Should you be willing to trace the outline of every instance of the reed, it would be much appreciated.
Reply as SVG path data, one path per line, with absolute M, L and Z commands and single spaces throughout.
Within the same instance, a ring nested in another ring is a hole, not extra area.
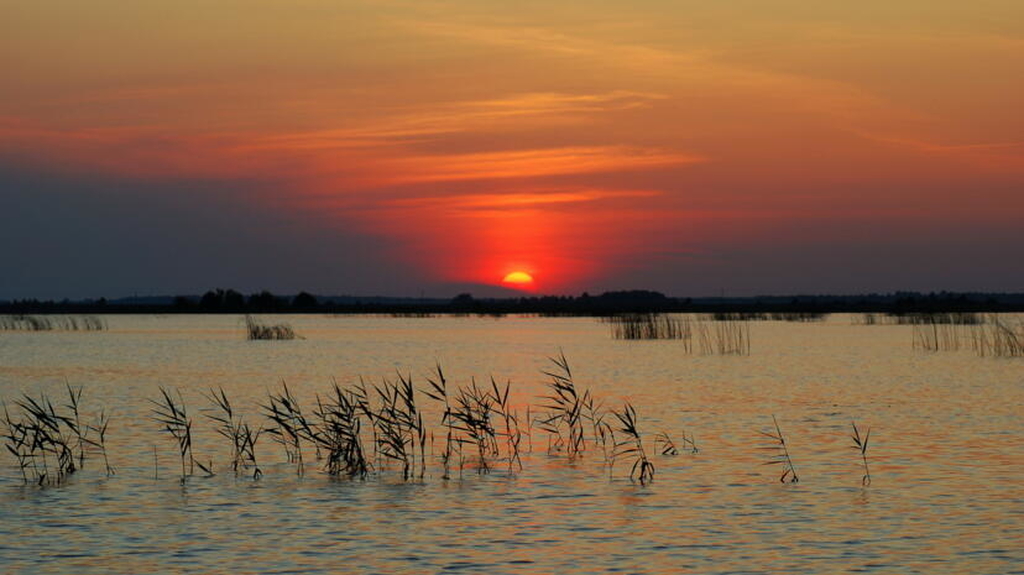
M 452 413 L 453 427 L 457 434 L 455 442 L 458 447 L 460 457 L 459 470 L 461 475 L 464 463 L 462 453 L 463 446 L 475 447 L 478 459 L 477 473 L 488 473 L 490 469 L 489 457 L 498 454 L 497 432 L 490 417 L 496 412 L 495 404 L 497 400 L 489 391 L 481 389 L 473 378 L 468 386 L 459 387 L 455 396 Z
M 87 453 L 91 450 L 100 450 L 103 455 L 108 475 L 113 475 L 113 468 L 109 465 L 105 445 L 106 432 L 109 421 L 102 411 L 95 425 L 84 424 L 81 409 L 82 387 L 74 387 L 67 383 L 68 403 L 58 408 L 45 394 L 36 399 L 26 394 L 14 403 L 19 409 L 19 417 L 13 417 L 7 405 L 3 405 L 4 428 L 3 437 L 6 449 L 15 457 L 25 483 L 31 480 L 40 485 L 60 485 L 72 475 L 84 467 Z M 99 439 L 91 439 L 89 432 L 96 432 Z
M 247 336 L 247 340 L 294 340 L 297 336 L 292 327 L 288 324 L 264 324 L 247 314 L 245 317 Z
M 630 474 L 631 481 L 639 481 L 640 485 L 645 485 L 653 480 L 655 473 L 655 466 L 650 461 L 644 449 L 641 435 L 638 429 L 636 411 L 630 403 L 626 402 L 623 407 L 622 411 L 612 411 L 621 425 L 620 431 L 626 438 L 616 444 L 615 459 L 630 455 L 633 459 Z
M 393 382 L 384 379 L 380 385 L 374 386 L 381 403 L 373 419 L 377 432 L 377 444 L 381 455 L 402 465 L 404 480 L 412 478 L 415 470 L 417 444 L 420 451 L 420 462 L 419 477 L 422 478 L 425 472 L 425 447 L 427 435 L 423 422 L 422 415 L 417 408 L 414 388 L 411 376 L 402 376 L 399 372 L 397 381 Z
M 858 450 L 861 456 L 864 472 L 862 479 L 862 486 L 870 486 L 871 480 L 866 454 L 868 449 L 870 434 L 870 427 L 862 437 L 858 428 L 855 422 L 851 422 L 853 433 L 851 437 L 853 442 L 853 448 Z
M 679 454 L 679 451 L 675 444 L 667 433 L 663 432 L 659 432 L 655 437 L 655 444 L 662 456 L 675 456 Z
M 207 417 L 217 424 L 215 431 L 230 442 L 231 450 L 231 467 L 236 476 L 249 468 L 253 468 L 253 479 L 258 479 L 263 475 L 257 463 L 255 451 L 256 444 L 263 431 L 262 427 L 252 428 L 242 417 L 237 415 L 223 389 L 219 388 L 215 390 L 211 388 L 208 394 L 203 394 L 214 406 L 214 413 L 207 413 Z
M 340 387 L 335 380 L 332 389 L 332 394 L 326 401 L 317 396 L 317 409 L 314 415 L 319 419 L 318 432 L 312 436 L 326 455 L 325 471 L 332 476 L 365 479 L 372 470 L 361 441 L 362 415 L 367 411 L 364 407 L 366 399 L 359 388 L 347 390 Z
M 491 377 L 493 404 L 494 413 L 504 422 L 504 433 L 507 457 L 508 471 L 511 476 L 516 467 L 520 472 L 523 468 L 519 452 L 523 434 L 519 425 L 519 420 L 514 410 L 510 407 L 509 400 L 510 381 L 507 381 L 502 389 L 493 377 Z
M 450 479 L 451 473 L 451 458 L 456 445 L 456 435 L 455 422 L 451 403 L 449 399 L 447 381 L 440 363 L 435 363 L 435 376 L 426 379 L 431 389 L 422 391 L 428 397 L 442 404 L 443 408 L 441 419 L 441 424 L 445 428 L 446 436 L 444 447 L 441 454 L 441 458 L 443 470 L 443 479 Z
M 288 462 L 295 464 L 297 475 L 302 476 L 305 470 L 302 449 L 303 439 L 315 442 L 313 429 L 288 387 L 286 382 L 282 381 L 282 390 L 279 394 L 268 393 L 268 403 L 261 406 L 265 416 L 273 422 L 274 426 L 267 428 L 266 433 L 270 434 L 276 442 L 284 448 Z
M 577 390 L 570 367 L 564 353 L 560 352 L 558 357 L 548 358 L 554 365 L 554 369 L 542 372 L 551 379 L 546 383 L 552 394 L 542 397 L 548 401 L 541 407 L 547 411 L 547 415 L 538 420 L 538 426 L 547 431 L 556 439 L 550 449 L 564 448 L 571 460 L 584 451 L 586 446 L 584 433 L 582 411 L 589 398 L 589 390 L 582 395 Z
M 774 444 L 761 448 L 773 452 L 769 461 L 765 462 L 765 465 L 782 465 L 782 472 L 780 476 L 780 482 L 785 483 L 795 483 L 799 481 L 797 474 L 788 450 L 788 446 L 774 414 L 772 416 L 774 428 L 774 432 L 768 431 L 759 431 L 760 434 L 771 439 Z
M 180 391 L 176 391 L 177 401 L 165 388 L 160 387 L 161 399 L 157 401 L 149 400 L 154 404 L 153 413 L 153 418 L 163 426 L 163 430 L 172 436 L 177 443 L 181 464 L 182 471 L 180 480 L 183 485 L 188 478 L 194 474 L 194 468 L 198 467 L 209 476 L 213 476 L 212 465 L 204 465 L 195 459 L 192 448 L 193 444 L 192 433 L 193 422 L 187 413 L 185 404 L 181 396 Z

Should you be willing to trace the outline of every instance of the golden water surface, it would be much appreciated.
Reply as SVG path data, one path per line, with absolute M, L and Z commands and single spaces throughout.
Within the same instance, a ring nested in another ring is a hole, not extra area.
M 117 474 L 107 478 L 96 458 L 60 487 L 25 486 L 12 456 L 0 454 L 0 572 L 5 573 L 757 573 L 1024 573 L 1024 359 L 980 358 L 968 351 L 933 353 L 912 350 L 911 326 L 853 325 L 849 316 L 835 315 L 822 324 L 752 323 L 749 357 L 687 355 L 678 341 L 615 341 L 606 325 L 587 318 L 423 318 L 292 316 L 263 319 L 290 322 L 305 340 L 247 342 L 238 316 L 110 316 L 108 332 L 0 332 L 0 396 L 9 404 L 24 392 L 62 398 L 65 381 L 84 386 L 85 411 L 105 408 L 112 417 L 107 447 Z M 434 462 L 423 481 L 404 482 L 394 469 L 356 481 L 330 479 L 310 455 L 306 475 L 300 479 L 279 446 L 264 436 L 257 448 L 264 478 L 236 478 L 227 467 L 228 445 L 214 433 L 201 392 L 220 385 L 252 423 L 264 423 L 258 407 L 283 379 L 308 406 L 331 386 L 410 372 L 419 387 L 438 360 L 454 385 L 492 376 L 511 380 L 514 405 L 539 404 L 549 357 L 562 349 L 578 381 L 614 408 L 627 399 L 636 407 L 649 452 L 656 432 L 693 434 L 700 453 L 651 457 L 658 471 L 648 486 L 630 483 L 627 463 L 608 471 L 598 451 L 570 463 L 562 453 L 547 453 L 547 437 L 534 429 L 522 472 L 511 475 L 500 465 L 488 476 L 469 471 L 447 482 Z M 150 417 L 159 386 L 179 389 L 196 423 L 195 457 L 213 463 L 217 475 L 178 482 L 175 444 Z M 773 413 L 786 434 L 800 483 L 780 485 L 777 466 L 767 466 L 763 430 L 771 429 Z M 870 430 L 871 486 L 861 487 L 862 463 L 849 438 L 851 420 Z

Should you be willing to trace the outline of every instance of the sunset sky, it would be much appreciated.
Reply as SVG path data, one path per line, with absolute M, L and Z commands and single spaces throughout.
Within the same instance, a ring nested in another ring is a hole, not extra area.
M 512 271 L 528 272 L 540 294 L 646 287 L 674 295 L 736 295 L 913 290 L 1024 291 L 1024 3 L 1019 0 L 601 1 L 568 2 L 269 0 L 0 1 L 0 298 L 199 293 L 213 287 L 327 294 L 441 295 L 468 284 L 498 284 Z

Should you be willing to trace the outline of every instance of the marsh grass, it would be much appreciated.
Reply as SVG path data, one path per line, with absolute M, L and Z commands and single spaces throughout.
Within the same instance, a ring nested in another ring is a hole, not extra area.
M 748 321 L 736 319 L 719 319 L 708 322 L 703 320 L 696 323 L 696 336 L 702 355 L 739 355 L 744 356 L 750 354 L 750 325 Z
M 215 431 L 230 442 L 231 448 L 231 467 L 236 476 L 248 468 L 253 468 L 253 479 L 258 479 L 263 475 L 256 461 L 256 444 L 263 431 L 261 427 L 253 428 L 238 415 L 232 406 L 222 387 L 216 390 L 210 389 L 209 394 L 204 394 L 208 400 L 215 405 L 213 413 L 207 413 L 207 417 L 217 424 Z
M 795 483 L 799 481 L 796 471 L 789 453 L 787 443 L 775 416 L 772 416 L 774 431 L 759 431 L 760 434 L 772 440 L 772 445 L 762 447 L 761 449 L 772 451 L 771 458 L 765 465 L 782 465 L 782 471 L 779 480 L 783 483 Z
M 361 436 L 362 426 L 362 417 L 369 412 L 366 395 L 361 388 L 343 389 L 334 381 L 331 394 L 326 400 L 317 397 L 317 408 L 314 415 L 320 421 L 313 438 L 326 456 L 325 471 L 332 476 L 365 479 L 371 471 L 372 467 L 366 455 Z
M 84 468 L 88 452 L 99 452 L 103 458 L 107 474 L 114 475 L 114 469 L 109 463 L 106 447 L 106 436 L 109 420 L 104 411 L 100 412 L 92 424 L 85 423 L 81 407 L 83 388 L 66 384 L 67 403 L 58 407 L 44 394 L 37 399 L 26 394 L 13 403 L 19 410 L 14 417 L 7 405 L 3 405 L 4 440 L 5 448 L 15 457 L 24 481 L 32 481 L 40 485 L 60 485 L 76 472 Z
M 100 331 L 108 329 L 105 320 L 97 316 L 89 315 L 78 316 L 72 315 L 31 315 L 17 314 L 15 315 L 0 315 L 0 331 Z
M 662 456 L 675 456 L 679 454 L 679 451 L 676 445 L 667 433 L 664 432 L 660 432 L 655 435 L 655 445 Z
M 1003 358 L 1024 357 L 1024 321 L 1018 320 L 1016 325 L 1012 324 L 1010 319 L 1003 320 L 998 314 L 989 314 L 984 324 L 976 328 L 972 333 L 972 348 L 980 357 L 992 357 Z
M 173 395 L 161 386 L 161 400 L 149 400 L 154 404 L 153 413 L 153 418 L 163 426 L 163 430 L 172 436 L 176 442 L 181 463 L 181 475 L 180 480 L 183 485 L 188 478 L 194 474 L 194 468 L 198 467 L 209 476 L 213 476 L 212 465 L 204 465 L 196 460 L 193 453 L 192 420 L 187 413 L 185 404 L 179 390 Z
M 689 319 L 660 313 L 636 313 L 610 316 L 601 319 L 611 325 L 612 338 L 620 340 L 632 340 L 679 339 L 689 342 L 692 338 L 692 332 Z
M 261 406 L 265 416 L 269 418 L 274 425 L 266 429 L 266 433 L 270 434 L 285 450 L 287 461 L 296 465 L 296 473 L 301 477 L 304 473 L 304 461 L 302 451 L 303 439 L 314 441 L 314 432 L 312 427 L 302 411 L 301 407 L 292 394 L 286 383 L 282 380 L 282 389 L 280 393 L 268 393 L 268 403 Z
M 614 460 L 624 457 L 631 457 L 633 461 L 630 472 L 630 481 L 637 481 L 642 485 L 646 485 L 653 480 L 655 473 L 655 466 L 650 461 L 643 446 L 642 437 L 637 425 L 637 418 L 636 411 L 630 403 L 626 402 L 623 407 L 622 411 L 612 411 L 620 424 L 620 432 L 625 439 L 616 443 Z
M 851 422 L 853 433 L 851 437 L 853 443 L 852 447 L 858 450 L 861 456 L 864 472 L 862 479 L 862 486 L 868 487 L 871 483 L 871 478 L 866 455 L 868 449 L 870 436 L 870 427 L 862 437 L 860 432 L 855 422 Z
M 554 365 L 554 369 L 542 371 L 549 379 L 547 386 L 551 394 L 543 397 L 547 402 L 541 406 L 546 412 L 537 422 L 538 426 L 548 432 L 554 440 L 548 450 L 564 449 L 571 460 L 583 452 L 586 448 L 583 420 L 583 408 L 590 400 L 590 394 L 588 390 L 581 394 L 577 389 L 570 366 L 564 354 L 560 351 L 559 356 L 548 358 Z
M 247 314 L 245 317 L 247 339 L 251 341 L 258 340 L 293 340 L 298 337 L 291 326 L 288 324 L 265 324 L 260 322 Z

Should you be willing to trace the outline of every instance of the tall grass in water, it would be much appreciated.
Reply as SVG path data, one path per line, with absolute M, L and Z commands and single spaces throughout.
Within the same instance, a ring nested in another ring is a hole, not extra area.
M 866 454 L 868 448 L 870 435 L 870 427 L 862 438 L 855 422 L 851 422 L 853 433 L 851 437 L 853 442 L 852 447 L 860 452 L 863 464 L 864 474 L 862 477 L 862 486 L 870 486 L 871 480 Z
M 654 313 L 633 313 L 635 314 L 613 315 L 601 320 L 611 324 L 612 335 L 614 339 L 627 340 L 680 339 L 689 342 L 692 336 L 689 318 L 681 318 L 666 314 Z
M 107 324 L 102 318 L 90 315 L 78 316 L 20 315 L 0 315 L 0 331 L 51 331 L 55 330 L 70 331 L 101 331 L 107 329 Z
M 586 449 L 583 419 L 583 409 L 590 399 L 589 389 L 581 395 L 577 390 L 570 367 L 564 353 L 560 352 L 557 358 L 549 358 L 554 365 L 552 371 L 543 371 L 550 379 L 547 385 L 551 394 L 543 397 L 548 401 L 542 406 L 548 413 L 540 418 L 537 425 L 552 435 L 556 439 L 550 449 L 564 449 L 571 459 Z
M 265 431 L 284 447 L 287 459 L 291 463 L 296 464 L 296 472 L 300 477 L 304 472 L 304 462 L 302 452 L 302 445 L 303 439 L 314 441 L 314 431 L 291 392 L 286 383 L 282 380 L 282 390 L 279 394 L 268 393 L 268 403 L 262 406 L 264 413 L 275 425 Z
M 795 483 L 799 481 L 796 471 L 789 453 L 787 444 L 783 434 L 774 415 L 772 415 L 774 431 L 759 431 L 760 434 L 771 439 L 773 444 L 761 448 L 773 452 L 770 460 L 764 465 L 771 465 L 776 464 L 782 466 L 782 472 L 780 476 L 780 482 L 784 483 L 788 482 Z
M 3 437 L 6 449 L 16 458 L 25 483 L 31 480 L 39 485 L 59 485 L 84 466 L 87 452 L 91 450 L 99 450 L 103 455 L 108 475 L 112 475 L 114 471 L 107 459 L 105 440 L 108 421 L 105 413 L 101 413 L 93 425 L 83 423 L 80 409 L 82 388 L 67 385 L 68 403 L 58 409 L 46 395 L 42 395 L 37 399 L 27 395 L 14 402 L 20 411 L 20 417 L 13 417 L 7 405 L 3 405 L 4 427 Z M 90 432 L 96 433 L 96 440 L 89 436 Z
M 621 412 L 617 411 L 613 412 L 615 416 L 621 424 L 620 431 L 626 438 L 616 444 L 615 459 L 626 456 L 631 456 L 634 460 L 630 473 L 630 479 L 645 485 L 654 479 L 655 467 L 650 461 L 644 449 L 641 435 L 638 429 L 636 411 L 629 402 L 625 403 Z
M 264 430 L 260 427 L 254 429 L 239 416 L 238 417 L 222 387 L 217 390 L 211 389 L 206 398 L 215 406 L 215 411 L 206 415 L 217 424 L 216 432 L 230 442 L 232 451 L 231 467 L 236 476 L 242 471 L 251 467 L 253 471 L 253 478 L 258 479 L 263 475 L 257 463 L 255 452 L 256 443 Z
M 292 327 L 287 324 L 263 324 L 247 314 L 245 317 L 247 336 L 247 340 L 293 340 L 297 337 Z
M 195 473 L 193 469 L 197 466 L 209 476 L 213 475 L 211 466 L 207 466 L 195 460 L 193 452 L 192 430 L 193 422 L 186 412 L 186 408 L 180 392 L 176 392 L 177 400 L 164 388 L 160 387 L 161 399 L 157 401 L 150 400 L 156 406 L 153 410 L 153 418 L 163 426 L 163 430 L 172 436 L 176 441 L 180 458 L 182 471 L 180 480 L 183 485 L 187 478 Z
M 361 388 L 345 391 L 334 381 L 331 395 L 324 401 L 317 395 L 317 407 L 315 415 L 319 421 L 313 438 L 326 455 L 325 470 L 329 475 L 363 479 L 370 473 L 371 465 L 367 458 L 361 439 L 362 416 L 369 411 L 365 394 Z
M 1004 321 L 998 314 L 988 314 L 984 324 L 975 329 L 972 335 L 972 347 L 981 357 L 1024 357 L 1024 321 L 1019 320 L 1015 326 L 1008 319 Z
M 696 325 L 697 338 L 702 354 L 707 355 L 717 354 L 722 355 L 750 355 L 750 325 L 746 320 L 722 319 L 709 322 L 699 321 Z

